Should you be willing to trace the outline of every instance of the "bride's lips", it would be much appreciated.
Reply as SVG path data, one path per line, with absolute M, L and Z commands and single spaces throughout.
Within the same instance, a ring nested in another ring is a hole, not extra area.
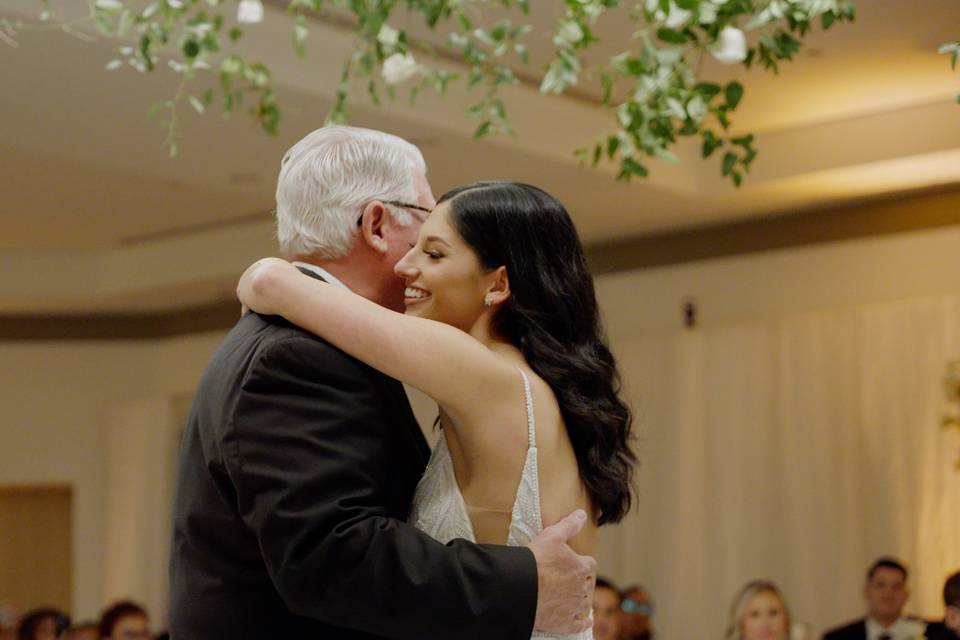
M 426 290 L 408 285 L 405 289 L 404 294 L 404 303 L 408 306 L 418 304 L 428 300 L 432 295 Z

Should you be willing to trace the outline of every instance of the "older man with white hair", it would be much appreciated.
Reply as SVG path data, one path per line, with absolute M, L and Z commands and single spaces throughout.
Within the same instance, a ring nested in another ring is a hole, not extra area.
M 582 578 L 596 567 L 592 559 L 576 555 L 566 544 L 583 523 L 572 517 L 546 529 L 526 548 L 475 545 L 458 539 L 445 547 L 402 521 L 430 453 L 400 384 L 278 317 L 248 314 L 229 332 L 201 379 L 181 449 L 171 556 L 171 635 L 174 640 L 280 638 L 530 638 L 532 629 L 568 634 L 584 628 L 592 581 Z M 309 275 L 349 289 L 388 308 L 402 310 L 403 284 L 392 269 L 413 244 L 423 220 L 435 204 L 419 149 L 394 135 L 350 127 L 325 127 L 310 134 L 290 149 L 282 160 L 277 192 L 277 230 L 282 252 Z

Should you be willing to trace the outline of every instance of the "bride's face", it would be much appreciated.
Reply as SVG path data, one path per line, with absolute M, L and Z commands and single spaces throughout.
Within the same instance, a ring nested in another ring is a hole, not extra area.
M 404 279 L 406 286 L 404 298 L 406 313 L 446 323 L 469 332 L 484 311 L 484 298 L 494 276 L 483 270 L 474 250 L 465 242 L 450 222 L 450 200 L 436 207 L 422 226 L 417 241 L 395 267 L 395 273 Z

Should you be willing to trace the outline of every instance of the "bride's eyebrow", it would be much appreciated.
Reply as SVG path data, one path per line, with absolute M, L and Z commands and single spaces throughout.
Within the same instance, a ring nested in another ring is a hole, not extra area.
M 450 244 L 443 239 L 437 236 L 428 236 L 425 241 L 434 241 L 445 245 L 450 248 Z

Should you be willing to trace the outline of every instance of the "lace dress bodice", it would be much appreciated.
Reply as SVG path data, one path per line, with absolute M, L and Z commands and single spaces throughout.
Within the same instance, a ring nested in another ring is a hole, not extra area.
M 453 464 L 445 438 L 441 437 L 433 451 L 425 471 L 415 491 L 408 522 L 443 543 L 459 538 L 476 541 L 470 518 L 454 472 Z M 525 396 L 528 431 L 528 449 L 513 507 L 506 545 L 511 546 L 524 546 L 543 530 L 541 511 L 535 423 L 529 379 L 521 369 Z M 592 640 L 592 632 L 588 630 L 580 634 L 570 635 L 553 635 L 534 632 L 532 638 L 574 640 Z

